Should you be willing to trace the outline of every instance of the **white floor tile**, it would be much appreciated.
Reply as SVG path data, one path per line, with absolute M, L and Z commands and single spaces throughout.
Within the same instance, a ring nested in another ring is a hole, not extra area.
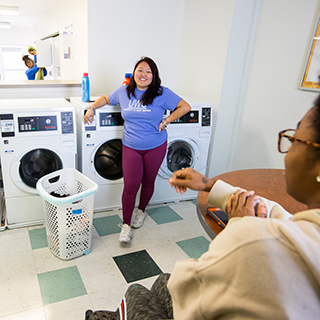
M 38 308 L 42 306 L 42 300 L 34 262 L 32 252 L 24 252 L 20 253 L 2 255 L 0 265 L 0 284 L 1 282 L 0 299 L 2 308 L 0 308 L 0 316 L 8 315 L 17 312 L 21 312 L 33 308 Z
M 176 243 L 172 243 L 167 245 L 149 248 L 148 252 L 152 258 L 160 268 L 161 269 L 163 273 L 171 273 L 173 269 L 176 262 L 176 261 L 181 260 L 189 259 L 189 257 Z
M 114 210 L 109 210 L 97 212 L 94 212 L 93 216 L 94 220 L 95 218 L 99 218 L 109 216 L 117 215 L 122 216 L 122 210 L 120 209 L 112 209 Z
M 0 315 L 0 320 L 46 320 L 44 309 L 45 308 L 41 307 L 39 308 L 38 308 L 26 310 L 22 312 L 16 313 L 1 317 Z
M 88 309 L 92 309 L 93 307 L 88 295 L 84 295 L 76 298 L 70 299 L 52 304 L 49 304 L 44 307 L 46 315 L 46 320 L 56 320 L 60 319 L 71 320 L 77 320 L 81 319 L 81 320 L 85 318 L 85 311 Z
M 88 293 L 92 293 L 96 291 L 107 290 L 113 287 L 127 283 L 116 265 L 114 261 L 109 255 L 105 257 L 97 257 L 91 260 L 86 260 L 85 263 L 79 263 L 77 266 L 80 274 L 85 286 Z
M 90 301 L 91 299 L 93 307 L 92 311 L 101 310 L 115 311 L 120 305 L 122 299 L 126 291 L 129 286 L 129 284 L 125 283 L 118 285 L 111 288 L 112 289 L 96 291 L 92 293 L 89 293 Z
M 115 234 L 113 234 L 101 237 L 111 256 L 116 256 L 126 254 L 133 252 L 138 251 L 145 249 L 144 245 L 139 242 L 136 235 L 136 230 L 133 229 L 133 238 L 129 244 L 121 243 L 118 241 L 119 235 L 119 233 Z
M 28 250 L 31 251 L 31 245 L 29 237 L 28 228 L 19 228 L 17 229 L 10 229 L 12 230 L 7 229 L 2 232 L 0 232 L 0 244 L 1 242 L 0 251 L 0 256 L 4 255 L 3 254 L 20 252 L 24 252 Z
M 0 261 L 0 282 L 1 284 L 6 281 L 11 280 L 15 280 L 15 279 L 23 281 L 23 279 L 32 276 L 36 275 L 35 267 L 35 263 L 33 258 L 32 251 L 26 251 L 26 252 L 7 254 L 2 254 Z
M 172 239 L 166 233 L 163 228 L 163 225 L 157 225 L 156 227 L 150 228 L 146 225 L 145 225 L 140 228 L 135 230 L 134 236 L 140 243 L 146 249 L 163 245 L 167 245 L 171 243 L 172 243 Z
M 211 242 L 212 240 L 206 232 L 202 226 L 200 222 L 198 217 L 195 217 L 188 220 L 188 221 L 193 228 L 198 232 L 200 233 L 198 234 L 204 236 L 207 240 Z
M 203 234 L 200 230 L 194 228 L 192 224 L 186 220 L 179 220 L 181 221 L 177 221 L 160 225 L 164 233 L 165 231 L 166 237 L 167 237 L 171 238 L 170 239 L 175 242 L 184 240 L 200 236 Z
M 196 207 L 196 205 L 190 201 L 181 201 L 183 202 L 173 203 L 169 204 L 170 207 L 179 215 L 184 219 L 186 219 L 193 218 L 197 216 Z
M 41 273 L 47 272 L 60 269 L 65 268 L 76 265 L 75 259 L 69 260 L 63 260 L 57 257 L 52 253 L 48 247 L 47 247 L 39 249 L 33 250 L 33 254 L 35 262 L 36 267 L 36 271 L 38 274 Z

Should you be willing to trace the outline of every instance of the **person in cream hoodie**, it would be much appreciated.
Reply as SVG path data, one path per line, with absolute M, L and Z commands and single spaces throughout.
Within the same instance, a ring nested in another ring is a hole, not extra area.
M 176 172 L 169 181 L 176 190 L 183 193 L 188 188 L 195 190 L 205 190 L 209 192 L 208 201 L 212 206 L 219 207 L 228 213 L 229 219 L 227 226 L 212 242 L 208 251 L 198 259 L 177 262 L 168 282 L 168 287 L 172 298 L 174 319 L 274 319 L 318 319 L 320 314 L 320 96 L 315 102 L 315 106 L 307 113 L 299 123 L 296 130 L 284 130 L 279 133 L 279 151 L 285 154 L 285 171 L 287 192 L 297 200 L 307 205 L 308 210 L 292 215 L 284 210 L 279 204 L 256 196 L 253 192 L 234 187 L 221 181 L 210 180 L 190 168 Z M 258 211 L 265 207 L 266 219 L 255 217 L 254 203 L 260 200 Z

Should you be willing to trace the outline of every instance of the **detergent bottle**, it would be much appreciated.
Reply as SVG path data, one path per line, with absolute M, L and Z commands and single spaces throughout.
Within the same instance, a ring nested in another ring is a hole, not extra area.
M 125 86 L 129 84 L 130 80 L 130 79 L 132 75 L 131 73 L 125 73 L 125 78 L 122 84 L 122 86 Z
M 80 99 L 84 102 L 88 102 L 90 99 L 90 87 L 88 73 L 84 73 L 83 75 L 82 82 L 82 99 Z

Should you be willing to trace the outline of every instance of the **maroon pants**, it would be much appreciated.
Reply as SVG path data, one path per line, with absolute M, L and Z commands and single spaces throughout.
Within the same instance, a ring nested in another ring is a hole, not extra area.
M 124 146 L 123 145 L 122 163 L 124 182 L 124 188 L 122 196 L 123 223 L 130 225 L 132 214 L 134 209 L 136 196 L 141 184 L 141 190 L 138 208 L 144 211 L 152 196 L 154 191 L 154 183 L 159 169 L 167 151 L 167 142 L 158 147 L 148 150 L 137 150 Z

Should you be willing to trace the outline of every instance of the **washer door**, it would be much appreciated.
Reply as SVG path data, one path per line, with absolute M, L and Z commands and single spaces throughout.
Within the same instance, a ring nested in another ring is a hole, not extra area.
M 108 141 L 107 141 L 100 146 L 96 153 L 94 157 L 94 167 L 98 174 L 102 177 L 109 180 L 115 180 L 119 179 L 123 177 L 122 166 L 122 139 L 113 139 Z
M 168 143 L 167 152 L 166 156 L 159 170 L 159 176 L 163 177 L 163 178 L 167 179 L 171 177 L 173 172 L 177 170 L 185 168 L 190 167 L 194 168 L 196 165 L 200 157 L 200 153 L 198 148 L 194 140 L 186 138 L 187 139 L 174 139 Z
M 20 160 L 19 173 L 21 180 L 28 186 L 35 189 L 36 188 L 36 184 L 39 179 L 45 175 L 57 170 L 62 169 L 62 162 L 58 155 L 54 152 L 50 150 L 46 149 L 35 149 L 26 153 Z

